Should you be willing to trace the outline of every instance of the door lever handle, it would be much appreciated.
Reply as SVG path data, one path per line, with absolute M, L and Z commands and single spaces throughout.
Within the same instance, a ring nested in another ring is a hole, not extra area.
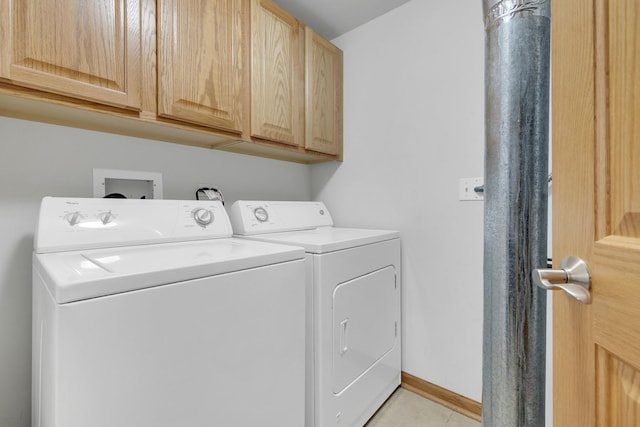
M 589 271 L 585 262 L 577 256 L 567 256 L 561 262 L 560 269 L 533 269 L 532 274 L 533 282 L 538 286 L 546 290 L 561 289 L 580 302 L 587 304 L 591 303 L 591 296 L 589 291 L 591 282 Z

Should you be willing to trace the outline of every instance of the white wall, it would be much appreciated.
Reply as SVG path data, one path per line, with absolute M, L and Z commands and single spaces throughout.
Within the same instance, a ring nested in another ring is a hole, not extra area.
M 223 190 L 228 206 L 236 199 L 275 199 L 310 200 L 310 179 L 309 166 L 218 151 L 107 134 L 0 117 L 0 427 L 30 427 L 31 329 L 31 256 L 34 230 L 40 198 L 46 195 L 80 197 L 92 197 L 92 168 L 121 169 L 162 172 L 165 199 L 193 199 L 198 184 L 208 184 Z
M 477 401 L 481 400 L 483 276 L 482 268 L 483 234 L 483 202 L 458 202 L 458 178 L 483 176 L 484 156 L 484 34 L 480 1 L 475 0 L 438 2 L 414 0 L 333 41 L 344 50 L 344 95 L 345 151 L 343 164 L 330 163 L 311 166 L 313 198 L 325 201 L 338 225 L 400 229 L 403 240 L 403 370 L 414 375 Z

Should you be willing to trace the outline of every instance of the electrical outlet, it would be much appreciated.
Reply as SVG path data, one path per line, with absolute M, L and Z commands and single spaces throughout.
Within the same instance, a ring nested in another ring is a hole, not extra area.
M 484 180 L 481 176 L 477 178 L 461 178 L 459 182 L 459 201 L 478 201 L 484 199 L 484 195 L 483 191 L 474 191 L 480 187 L 484 191 Z

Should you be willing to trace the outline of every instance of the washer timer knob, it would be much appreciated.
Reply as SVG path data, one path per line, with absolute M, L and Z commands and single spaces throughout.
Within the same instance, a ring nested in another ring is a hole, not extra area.
M 265 208 L 261 207 L 259 207 L 254 209 L 254 215 L 256 219 L 260 222 L 266 222 L 269 218 L 268 212 L 267 212 Z
M 193 217 L 196 223 L 201 226 L 205 227 L 213 222 L 214 218 L 214 215 L 212 211 L 207 209 L 199 208 L 193 211 Z

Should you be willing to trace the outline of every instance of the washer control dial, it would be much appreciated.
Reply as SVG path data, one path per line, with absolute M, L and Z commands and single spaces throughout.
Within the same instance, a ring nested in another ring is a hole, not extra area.
M 113 215 L 111 211 L 106 211 L 108 212 L 103 212 L 99 214 L 98 215 L 98 219 L 103 223 L 101 224 L 106 225 L 109 223 L 113 220 Z
M 268 221 L 269 217 L 268 213 L 266 209 L 262 207 L 256 207 L 253 212 L 256 219 L 260 222 L 264 222 Z
M 196 223 L 202 227 L 205 227 L 213 222 L 214 218 L 214 215 L 212 211 L 207 209 L 202 208 L 198 208 L 193 211 L 193 217 Z
M 68 223 L 70 226 L 74 226 L 78 224 L 82 218 L 82 216 L 79 211 L 74 211 L 76 212 L 72 212 L 65 214 L 64 218 Z

